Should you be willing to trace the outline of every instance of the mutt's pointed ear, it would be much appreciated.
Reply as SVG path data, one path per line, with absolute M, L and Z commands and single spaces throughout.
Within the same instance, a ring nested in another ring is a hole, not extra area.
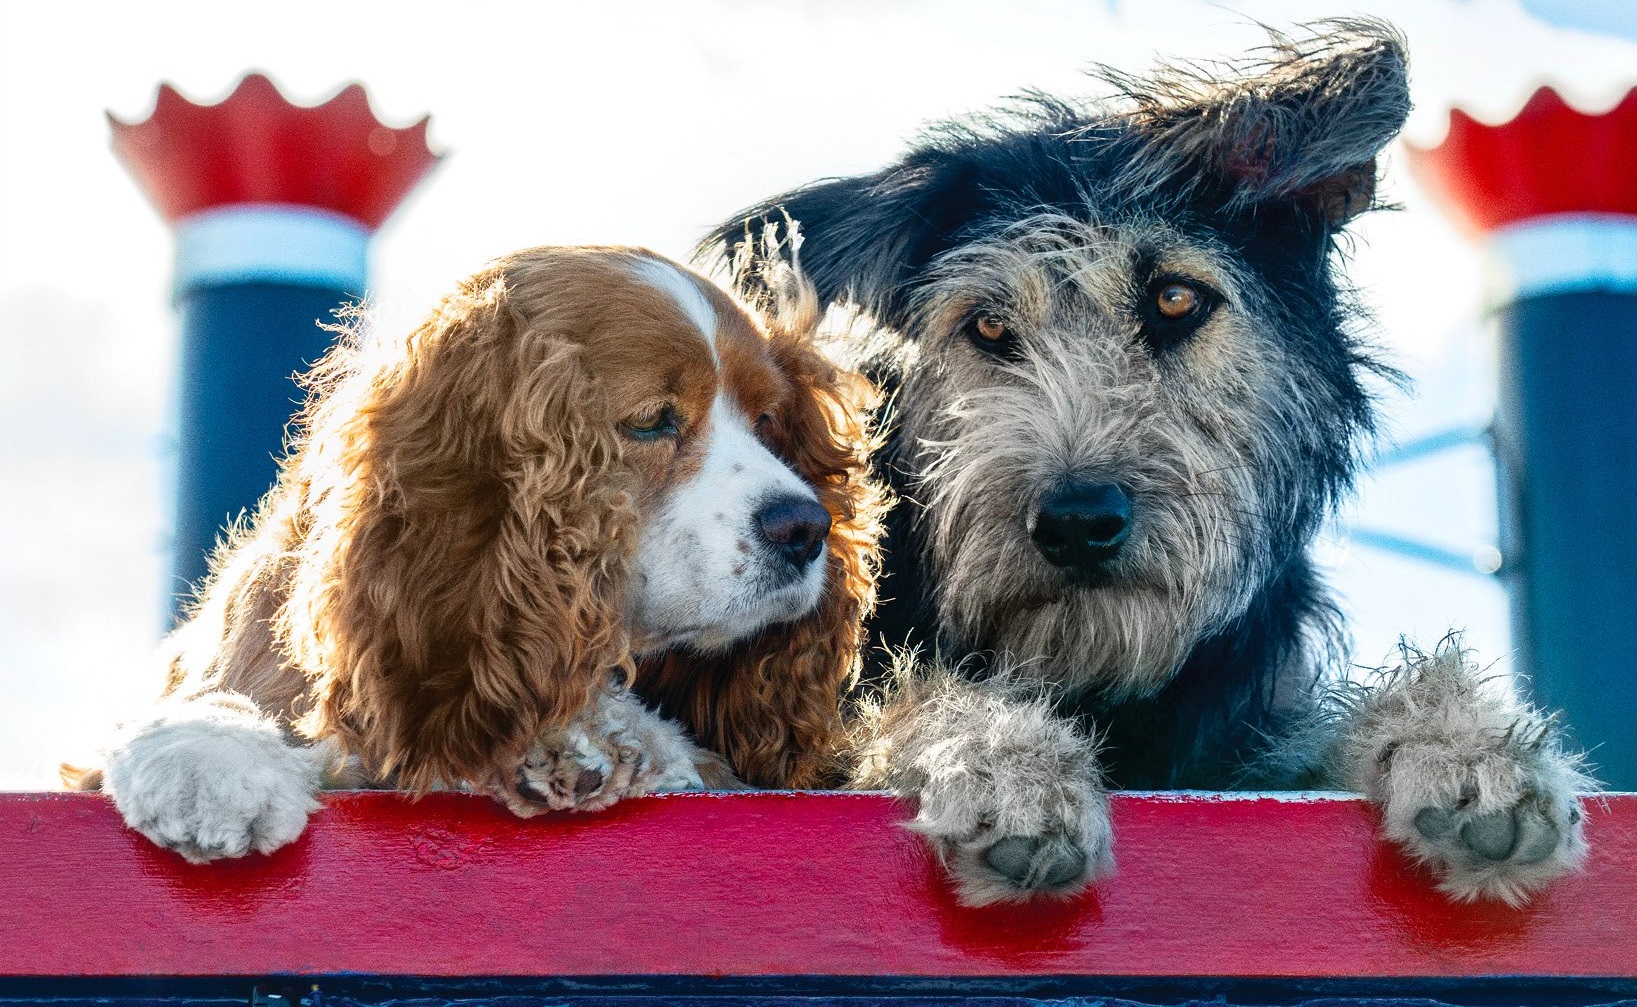
M 828 180 L 797 189 L 740 212 L 708 234 L 695 251 L 700 261 L 723 257 L 730 261 L 766 246 L 790 248 L 790 224 L 800 227 L 801 270 L 816 289 L 821 304 L 855 302 L 886 325 L 901 328 L 906 320 L 910 282 L 937 255 L 951 247 L 963 226 L 976 216 L 982 196 L 967 166 L 952 159 L 914 156 L 874 175 Z M 742 268 L 737 283 L 754 288 L 761 271 Z M 764 291 L 743 288 L 740 292 L 754 297 Z
M 1238 210 L 1284 202 L 1321 218 L 1335 229 L 1374 204 L 1377 153 L 1400 131 L 1410 109 L 1404 41 L 1392 27 L 1373 20 L 1322 21 L 1301 39 L 1275 34 L 1265 56 L 1253 63 L 1233 67 L 1231 77 L 1194 68 L 1168 68 L 1146 78 L 1106 75 L 1138 105 L 1131 124 L 1146 140 L 1150 159 L 1134 169 L 1174 180 L 1189 175 L 1224 190 L 1229 209 Z

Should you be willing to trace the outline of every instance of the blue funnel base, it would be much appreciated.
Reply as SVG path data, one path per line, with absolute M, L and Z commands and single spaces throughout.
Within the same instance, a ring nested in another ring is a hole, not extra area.
M 1532 677 L 1536 701 L 1563 712 L 1571 739 L 1588 750 L 1600 782 L 1613 789 L 1637 790 L 1637 293 L 1578 292 L 1524 298 L 1500 310 L 1501 382 L 1495 441 L 1501 478 L 1503 548 L 1521 668 Z
M 332 347 L 335 337 L 318 326 L 334 320 L 334 311 L 352 297 L 338 289 L 271 283 L 244 283 L 192 288 L 180 300 L 182 331 L 176 534 L 171 593 L 174 618 L 207 573 L 208 556 L 227 526 L 253 509 L 275 481 L 289 423 L 305 398 L 294 377 L 306 371 Z

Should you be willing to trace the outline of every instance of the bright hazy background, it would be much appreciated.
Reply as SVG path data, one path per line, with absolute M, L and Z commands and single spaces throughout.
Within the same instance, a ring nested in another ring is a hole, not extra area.
M 901 2 L 351 3 L 329 0 L 272 4 L 5 3 L 0 9 L 0 556 L 0 789 L 53 787 L 57 761 L 86 751 L 121 712 L 157 693 L 158 675 L 145 659 L 161 632 L 166 594 L 170 392 L 178 326 L 168 304 L 170 234 L 109 152 L 105 108 L 128 120 L 146 117 L 160 79 L 198 101 L 218 101 L 249 68 L 268 71 L 294 101 L 316 103 L 353 78 L 367 84 L 379 116 L 398 126 L 432 112 L 431 142 L 450 156 L 375 239 L 371 290 L 387 325 L 410 325 L 452 282 L 495 254 L 536 243 L 637 243 L 682 258 L 706 227 L 753 199 L 823 176 L 874 170 L 929 121 L 980 109 L 1027 86 L 1083 94 L 1093 61 L 1139 70 L 1161 54 L 1227 57 L 1264 39 L 1255 22 L 1278 26 L 1321 16 L 1372 13 L 1392 18 L 1411 38 L 1416 109 L 1409 135 L 1435 144 L 1452 100 L 1496 122 L 1511 116 L 1537 81 L 1551 79 L 1583 110 L 1605 110 L 1637 73 L 1637 44 L 1546 22 L 1637 34 L 1628 0 L 1531 3 L 1532 15 L 1514 0 L 1398 0 L 1370 4 L 1142 2 Z M 1379 473 L 1320 551 L 1351 617 L 1359 662 L 1377 664 L 1401 632 L 1429 641 L 1454 626 L 1504 667 L 1509 645 L 1504 593 L 1490 580 L 1348 545 L 1352 525 L 1401 533 L 1467 554 L 1495 540 L 1493 473 L 1482 449 L 1469 447 Z M 1417 386 L 1384 402 L 1390 440 L 1485 423 L 1493 401 L 1493 351 L 1480 308 L 1480 258 L 1413 186 L 1397 149 L 1388 156 L 1386 194 L 1406 208 L 1358 224 L 1352 271 L 1378 314 L 1381 342 Z

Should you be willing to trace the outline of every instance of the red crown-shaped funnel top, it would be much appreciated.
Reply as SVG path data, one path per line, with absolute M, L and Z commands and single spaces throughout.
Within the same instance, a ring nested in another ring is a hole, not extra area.
M 338 212 L 374 230 L 441 158 L 426 145 L 427 117 L 406 128 L 391 128 L 375 118 L 362 85 L 353 82 L 323 104 L 305 107 L 290 103 L 264 74 L 254 73 L 246 75 L 228 97 L 215 105 L 196 105 L 167 84 L 160 85 L 153 114 L 142 122 L 126 123 L 109 114 L 115 152 L 169 222 L 214 207 L 251 203 L 295 204 Z
M 1616 106 L 1600 116 L 1577 112 L 1550 86 L 1539 88 L 1513 119 L 1498 126 L 1485 125 L 1458 109 L 1451 110 L 1448 135 L 1440 145 L 1431 149 L 1410 146 L 1412 169 L 1449 212 L 1472 231 L 1484 233 L 1501 226 L 1548 215 L 1571 213 L 1637 214 L 1637 87 Z

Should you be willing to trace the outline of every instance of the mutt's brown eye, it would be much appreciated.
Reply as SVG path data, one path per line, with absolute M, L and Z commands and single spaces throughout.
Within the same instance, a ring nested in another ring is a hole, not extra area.
M 1007 334 L 1007 329 L 1004 323 L 992 316 L 986 315 L 980 315 L 974 321 L 974 331 L 983 340 L 993 343 L 1003 340 Z
M 1016 355 L 1017 341 L 1011 328 L 1000 317 L 988 312 L 979 312 L 969 319 L 962 329 L 969 341 L 981 351 L 987 354 L 1010 359 Z
M 1201 307 L 1203 299 L 1199 290 L 1190 284 L 1175 282 L 1164 284 L 1158 291 L 1156 297 L 1156 307 L 1160 315 L 1167 319 L 1178 320 L 1191 315 Z
M 1141 312 L 1142 325 L 1141 338 L 1153 352 L 1165 351 L 1183 342 L 1201 327 L 1211 315 L 1221 298 L 1201 283 L 1171 276 L 1158 279 L 1147 287 Z

